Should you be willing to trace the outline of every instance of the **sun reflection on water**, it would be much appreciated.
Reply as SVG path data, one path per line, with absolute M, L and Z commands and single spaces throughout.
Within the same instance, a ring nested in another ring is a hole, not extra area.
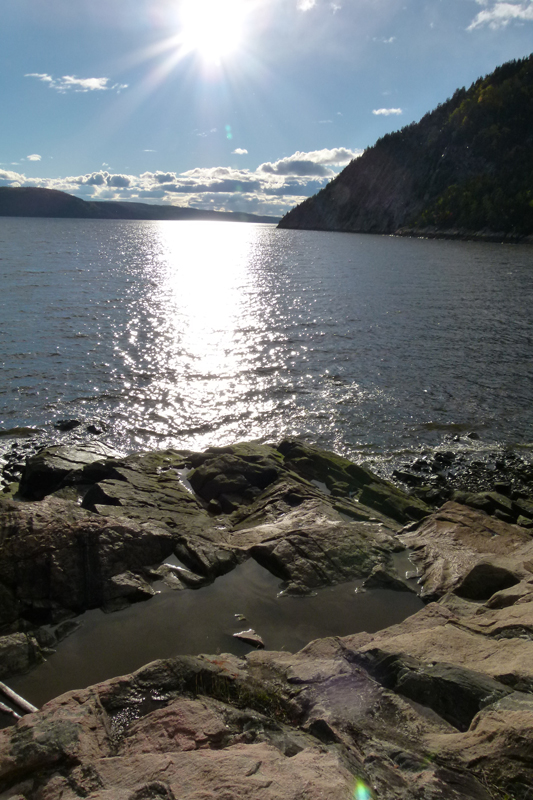
M 232 420 L 254 415 L 256 386 L 250 366 L 250 352 L 256 345 L 261 326 L 258 279 L 254 264 L 257 227 L 220 222 L 184 222 L 177 225 L 162 223 L 158 225 L 151 266 L 149 287 L 143 302 L 146 307 L 130 320 L 130 344 L 143 351 L 146 374 L 152 376 L 149 395 L 152 408 L 164 429 L 165 424 L 174 424 L 181 417 L 188 429 L 196 429 L 196 435 L 208 430 L 226 416 L 226 429 Z M 147 329 L 144 319 L 148 316 L 151 322 Z
M 248 439 L 271 441 L 311 432 L 314 441 L 332 432 L 341 445 L 340 419 L 365 397 L 358 383 L 341 381 L 331 374 L 332 358 L 344 357 L 343 348 L 351 348 L 351 341 L 332 341 L 333 316 L 325 281 L 334 280 L 320 263 L 316 269 L 313 242 L 305 240 L 295 259 L 287 252 L 287 240 L 272 226 L 230 222 L 150 222 L 135 230 L 136 238 L 126 256 L 132 278 L 127 327 L 115 332 L 116 361 L 122 364 L 122 400 L 112 425 L 132 447 L 175 447 L 197 449 Z
M 233 355 L 235 330 L 247 313 L 243 303 L 243 287 L 249 280 L 249 260 L 252 236 L 236 236 L 231 223 L 185 223 L 179 227 L 160 227 L 159 233 L 163 255 L 160 266 L 158 295 L 168 306 L 167 322 L 173 329 L 172 334 L 176 343 L 186 350 L 195 361 L 199 372 L 206 375 L 215 364 L 218 372 L 222 359 L 228 367 L 236 367 Z

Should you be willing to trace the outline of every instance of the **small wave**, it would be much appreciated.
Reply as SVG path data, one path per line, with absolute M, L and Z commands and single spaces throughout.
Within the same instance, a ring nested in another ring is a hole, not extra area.
M 30 437 L 44 432 L 41 428 L 27 427 L 15 427 L 10 429 L 0 429 L 0 437 L 5 438 L 15 438 Z
M 466 423 L 450 423 L 428 422 L 426 423 L 421 423 L 416 426 L 417 429 L 432 431 L 443 431 L 453 433 L 460 433 L 466 431 L 472 430 L 472 424 Z M 483 424 L 476 423 L 476 427 L 484 427 Z

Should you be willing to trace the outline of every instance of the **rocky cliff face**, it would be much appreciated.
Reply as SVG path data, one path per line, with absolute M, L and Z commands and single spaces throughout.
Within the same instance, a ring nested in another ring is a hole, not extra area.
M 502 239 L 506 236 L 522 237 L 533 233 L 533 196 L 531 189 L 533 174 L 533 61 L 532 57 L 507 64 L 472 85 L 468 90 L 460 89 L 447 101 L 417 123 L 384 137 L 347 166 L 335 179 L 317 194 L 290 211 L 279 223 L 279 227 L 359 232 L 396 233 L 407 226 L 413 232 L 461 231 L 466 234 L 482 231 L 499 233 Z
M 408 147 L 398 154 L 387 152 L 385 148 L 373 148 L 368 150 L 358 159 L 351 162 L 341 174 L 315 196 L 305 201 L 287 214 L 278 225 L 282 228 L 291 228 L 380 233 L 393 233 L 421 210 L 421 202 L 415 191 L 418 174 L 411 166 L 412 147 Z

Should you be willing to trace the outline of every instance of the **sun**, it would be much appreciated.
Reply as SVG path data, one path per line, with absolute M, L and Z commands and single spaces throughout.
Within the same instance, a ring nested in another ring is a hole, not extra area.
M 186 50 L 195 52 L 207 61 L 220 61 L 237 52 L 243 42 L 245 21 L 247 12 L 245 0 L 183 0 L 181 7 L 181 41 Z

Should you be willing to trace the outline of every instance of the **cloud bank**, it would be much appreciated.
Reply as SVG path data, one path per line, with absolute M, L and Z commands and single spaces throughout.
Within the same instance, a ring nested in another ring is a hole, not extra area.
M 100 170 L 84 175 L 53 179 L 33 179 L 13 171 L 0 169 L 0 186 L 36 186 L 64 191 L 87 200 L 125 200 L 219 210 L 242 211 L 280 216 L 307 197 L 315 193 L 347 163 L 363 152 L 340 147 L 306 152 L 298 152 L 274 162 L 265 162 L 254 170 L 227 167 L 197 168 L 181 173 L 157 171 L 145 172 L 140 175 L 129 175 Z

